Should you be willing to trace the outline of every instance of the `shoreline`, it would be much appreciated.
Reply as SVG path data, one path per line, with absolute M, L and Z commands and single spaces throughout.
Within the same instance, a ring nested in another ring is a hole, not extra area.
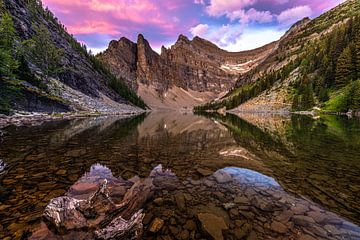
M 230 109 L 232 110 L 220 111 L 214 110 L 198 111 L 201 112 L 212 113 L 227 114 L 225 113 L 234 114 L 238 114 L 245 113 L 249 114 L 270 115 L 281 115 L 286 116 L 294 114 L 301 115 L 315 116 L 324 115 L 346 116 L 349 117 L 360 117 L 360 111 L 346 112 L 341 112 L 321 111 L 294 111 L 296 112 L 290 111 L 286 111 L 280 110 L 282 111 L 276 110 L 271 111 L 251 110 L 236 110 Z M 194 113 L 197 111 L 193 111 Z
M 17 112 L 12 115 L 0 115 L 0 131 L 10 126 L 18 126 L 16 127 L 25 126 L 37 126 L 42 124 L 46 122 L 61 120 L 69 120 L 79 118 L 95 117 L 106 116 L 115 116 L 130 117 L 140 115 L 149 111 L 145 111 L 113 112 L 109 113 L 95 112 L 75 112 L 53 113 L 25 112 Z

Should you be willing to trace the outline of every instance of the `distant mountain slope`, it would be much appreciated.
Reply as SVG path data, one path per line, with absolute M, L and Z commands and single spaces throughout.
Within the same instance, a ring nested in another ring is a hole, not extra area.
M 271 54 L 256 67 L 239 78 L 234 88 L 221 99 L 196 107 L 196 111 L 225 109 L 235 109 L 235 111 L 293 111 L 308 110 L 316 106 L 328 111 L 346 111 L 350 109 L 360 109 L 360 83 L 356 81 L 360 76 L 360 39 L 359 25 L 360 21 L 360 0 L 349 0 L 313 20 L 306 18 L 292 26 L 290 30 L 282 37 Z
M 15 75 L 11 76 L 6 76 L 5 72 L 1 74 L 2 85 L 6 85 L 9 88 L 14 88 L 14 79 L 18 79 L 18 86 L 26 92 L 25 97 L 29 94 L 29 89 L 32 89 L 33 102 L 36 106 L 36 97 L 41 95 L 41 99 L 56 97 L 61 103 L 68 107 L 53 108 L 49 108 L 55 111 L 67 111 L 70 109 L 80 111 L 99 111 L 103 112 L 116 111 L 123 107 L 130 109 L 136 110 L 135 105 L 144 108 L 145 106 L 141 99 L 120 80 L 115 78 L 104 66 L 91 55 L 87 51 L 85 46 L 80 44 L 67 32 L 65 28 L 49 10 L 44 10 L 40 1 L 34 0 L 1 0 L 1 21 L 4 22 L 4 16 L 10 15 L 16 31 L 16 39 L 13 45 L 24 47 L 24 46 L 34 44 L 34 37 L 44 34 L 45 36 L 49 36 L 49 42 L 35 43 L 35 48 L 40 48 L 42 44 L 46 46 L 54 46 L 54 48 L 59 50 L 60 56 L 59 61 L 54 64 L 56 69 L 49 75 L 45 64 L 39 64 L 40 61 L 32 56 L 26 57 L 30 52 L 26 50 L 22 55 L 18 50 L 15 55 L 22 64 Z M 47 111 L 45 106 L 37 108 L 37 107 L 27 109 L 26 105 L 20 108 L 12 102 L 20 102 L 8 94 L 0 94 L 0 101 L 3 107 L 7 104 L 8 108 L 24 110 Z M 92 105 L 85 102 L 78 104 L 78 102 L 85 99 L 100 102 L 99 106 Z M 43 100 L 42 105 L 48 104 L 53 105 L 51 101 Z M 71 87 L 71 94 L 63 91 Z M 27 77 L 22 69 L 28 68 Z M 66 87 L 62 89 L 55 88 L 63 85 L 64 83 Z M 73 99 L 81 95 L 81 99 Z M 124 106 L 129 104 L 134 106 L 125 107 Z M 116 104 L 120 104 L 117 107 L 113 108 Z M 21 95 L 22 91 L 17 91 Z M 110 100 L 112 104 L 107 104 Z
M 228 52 L 219 48 L 209 41 L 196 37 L 192 41 L 181 34 L 176 43 L 168 49 L 163 47 L 160 55 L 152 50 L 147 40 L 140 34 L 136 44 L 125 38 L 122 38 L 118 41 L 111 41 L 107 50 L 97 56 L 99 60 L 109 67 L 112 73 L 119 77 L 123 77 L 131 88 L 137 90 L 139 95 L 145 99 L 146 103 L 154 108 L 171 108 L 176 109 L 187 108 L 191 108 L 195 105 L 217 98 L 230 89 L 238 79 L 239 75 L 247 72 L 258 65 L 265 57 L 269 55 L 276 45 L 276 42 L 254 50 L 239 52 Z

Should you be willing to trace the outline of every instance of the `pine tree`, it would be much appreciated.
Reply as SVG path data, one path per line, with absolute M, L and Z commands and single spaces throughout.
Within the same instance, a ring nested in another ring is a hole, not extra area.
M 16 38 L 17 40 L 16 32 L 12 18 L 10 14 L 6 13 L 5 12 L 2 16 L 0 27 L 0 47 L 7 50 L 14 50 L 15 42 Z
M 299 96 L 300 95 L 296 94 L 293 99 L 292 108 L 293 111 L 295 111 L 299 110 Z
M 36 33 L 31 40 L 25 42 L 24 45 L 27 47 L 24 53 L 27 59 L 27 61 L 31 62 L 41 69 L 47 81 L 50 76 L 52 76 L 59 72 L 62 69 L 59 67 L 61 58 L 63 51 L 55 46 L 52 41 L 50 33 L 44 25 L 36 26 L 35 25 L 34 29 Z
M 15 46 L 17 38 L 12 18 L 8 13 L 4 13 L 1 20 L 0 27 L 0 73 L 1 77 L 12 77 L 14 72 L 18 67 L 18 63 L 15 58 L 16 52 L 16 46 Z
M 337 64 L 335 76 L 335 82 L 336 86 L 340 87 L 344 87 L 345 86 L 350 82 L 352 73 L 352 57 L 350 47 L 346 47 L 341 54 L 338 59 Z
M 360 79 L 360 28 L 359 31 L 357 34 L 357 36 L 354 41 L 355 41 L 355 51 L 354 55 L 355 61 L 355 71 L 358 79 Z M 360 18 L 359 19 L 360 21 Z
M 357 81 L 356 81 L 351 84 L 351 88 L 349 92 L 348 101 L 348 107 L 353 110 L 357 110 L 360 109 L 360 80 L 359 80 Z
M 5 6 L 3 0 L 0 0 L 0 16 L 5 10 Z

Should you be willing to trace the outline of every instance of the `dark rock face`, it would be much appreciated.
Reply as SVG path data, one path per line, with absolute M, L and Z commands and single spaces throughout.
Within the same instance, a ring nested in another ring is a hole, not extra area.
M 108 49 L 103 53 L 98 55 L 98 58 L 108 66 L 115 75 L 124 77 L 130 87 L 136 90 L 139 83 L 154 86 L 157 91 L 161 93 L 166 92 L 170 87 L 175 86 L 201 92 L 207 91 L 217 93 L 223 92 L 229 90 L 237 80 L 239 75 L 248 71 L 259 64 L 273 49 L 277 43 L 272 43 L 260 48 L 254 50 L 241 52 L 228 52 L 219 48 L 209 41 L 196 37 L 190 41 L 186 36 L 180 35 L 176 43 L 169 49 L 162 47 L 160 55 L 152 50 L 147 40 L 140 34 L 136 44 L 124 38 L 111 42 Z
M 136 78 L 137 58 L 136 54 L 137 50 L 137 45 L 126 38 L 122 38 L 118 41 L 111 41 L 107 50 L 109 54 L 115 57 L 108 60 L 110 61 L 108 65 L 111 72 L 118 76 L 122 76 L 127 82 L 128 86 L 134 89 L 138 88 L 137 87 L 136 82 L 130 80 Z
M 73 88 L 80 91 L 85 94 L 94 97 L 99 97 L 101 93 L 118 102 L 126 102 L 108 87 L 106 81 L 106 77 L 95 69 L 90 59 L 74 47 L 71 43 L 71 37 L 62 27 L 59 23 L 54 20 L 46 18 L 41 14 L 36 14 L 36 17 L 32 17 L 31 11 L 26 5 L 25 1 L 21 0 L 4 0 L 5 7 L 9 12 L 12 15 L 16 29 L 21 40 L 30 39 L 34 33 L 32 26 L 42 24 L 46 26 L 50 33 L 54 44 L 60 49 L 64 49 L 64 54 L 61 60 L 61 64 L 64 71 L 57 76 L 59 80 Z
M 46 113 L 61 112 L 67 112 L 71 110 L 66 104 L 61 102 L 54 99 L 51 99 L 45 96 L 41 96 L 31 92 L 24 92 L 24 98 L 18 101 L 14 102 L 13 103 L 13 108 L 19 110 L 34 112 L 42 112 Z
M 22 111 L 37 112 L 49 113 L 58 112 L 67 112 L 71 110 L 69 106 L 65 103 L 55 98 L 51 98 L 46 95 L 36 91 L 28 91 L 23 87 L 19 87 L 18 91 L 16 95 L 9 94 L 7 91 L 0 91 L 0 99 L 5 99 L 5 98 L 9 99 L 9 104 L 11 108 Z M 0 81 L 0 89 L 6 89 L 7 87 L 6 83 Z

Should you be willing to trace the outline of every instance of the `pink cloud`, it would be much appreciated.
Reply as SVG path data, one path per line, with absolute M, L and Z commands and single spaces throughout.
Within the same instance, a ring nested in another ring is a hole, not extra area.
M 205 37 L 207 33 L 207 32 L 209 29 L 209 25 L 207 24 L 198 24 L 197 26 L 190 28 L 190 31 L 193 36 Z
M 142 33 L 154 47 L 159 47 L 163 44 L 167 45 L 174 42 L 179 34 L 198 35 L 214 41 L 223 46 L 232 42 L 241 35 L 245 27 L 256 27 L 266 22 L 265 26 L 270 26 L 283 28 L 295 21 L 307 15 L 314 17 L 345 0 L 215 0 L 43 0 L 44 5 L 49 7 L 68 29 L 70 33 L 74 34 L 77 38 L 86 42 L 90 48 L 105 48 L 110 40 L 119 38 L 123 36 L 135 41 L 138 33 Z
M 277 17 L 278 22 L 283 25 L 289 25 L 305 17 L 310 17 L 312 14 L 313 13 L 311 8 L 309 6 L 305 5 L 303 6 L 299 6 L 288 9 L 281 12 Z
M 246 24 L 252 21 L 262 23 L 267 23 L 272 21 L 274 16 L 268 11 L 257 11 L 256 9 L 252 8 L 246 11 L 244 10 L 238 10 L 227 14 L 227 17 L 232 21 L 239 19 L 241 23 Z
M 100 43 L 100 35 L 102 35 L 103 42 L 108 41 L 109 38 L 120 38 L 122 35 L 136 41 L 137 33 L 142 33 L 152 42 L 159 42 L 157 38 L 169 41 L 169 38 L 174 39 L 181 33 L 186 33 L 190 27 L 197 23 L 196 9 L 191 8 L 195 5 L 193 0 L 129 0 L 43 0 L 44 5 L 49 7 L 64 24 L 70 32 L 75 35 L 84 35 L 79 38 L 88 39 L 89 43 Z M 89 38 L 96 37 L 96 41 Z
M 207 12 L 210 16 L 221 16 L 234 11 L 239 10 L 251 5 L 255 4 L 257 0 L 240 0 L 236 1 L 230 0 L 210 0 L 210 5 L 206 8 Z
M 107 22 L 95 21 L 90 20 L 92 21 L 85 21 L 80 24 L 77 24 L 69 26 L 68 29 L 72 34 L 86 34 L 93 33 L 95 32 L 99 34 L 103 34 L 116 35 L 122 33 L 115 26 Z

